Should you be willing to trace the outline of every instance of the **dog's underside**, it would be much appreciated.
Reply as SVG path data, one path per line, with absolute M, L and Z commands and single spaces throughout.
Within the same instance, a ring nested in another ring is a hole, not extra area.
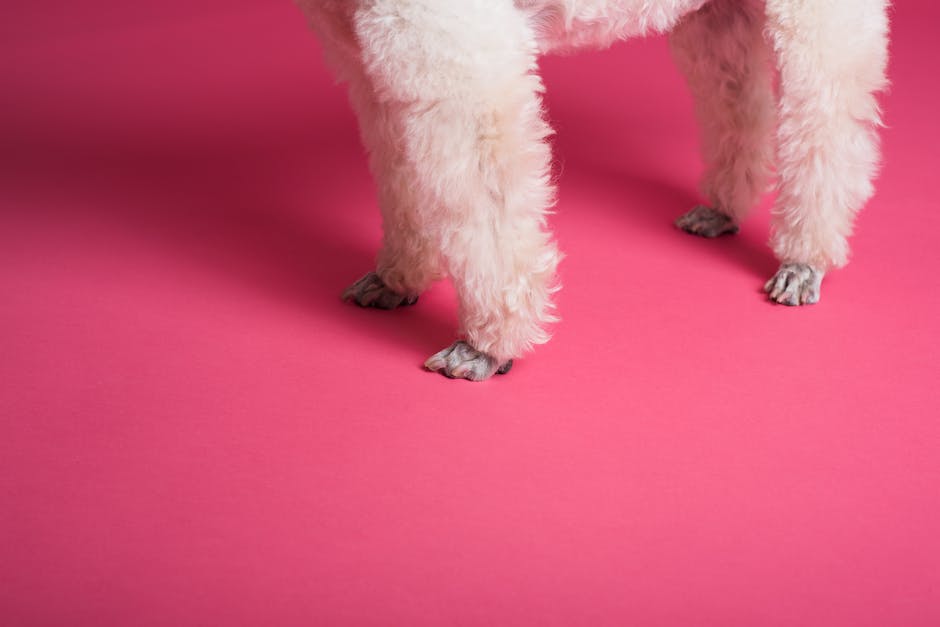
M 427 360 L 426 367 L 451 377 L 481 380 L 508 370 L 514 359 L 549 338 L 545 327 L 554 321 L 552 297 L 560 254 L 544 221 L 555 194 L 550 174 L 551 157 L 536 58 L 542 53 L 605 46 L 628 37 L 668 32 L 675 58 L 692 91 L 701 128 L 705 172 L 701 188 L 708 205 L 697 206 L 676 221 L 681 230 L 708 237 L 736 232 L 748 209 L 757 204 L 776 174 L 771 243 L 781 267 L 764 287 L 772 300 L 791 306 L 818 302 L 823 274 L 847 263 L 849 238 L 855 214 L 870 197 L 879 160 L 877 92 L 884 89 L 888 31 L 886 0 L 463 0 L 300 0 L 338 77 L 347 83 L 377 187 L 385 234 L 375 270 L 352 285 L 343 296 L 361 305 L 388 309 L 413 303 L 434 279 L 451 277 L 459 298 L 460 340 Z

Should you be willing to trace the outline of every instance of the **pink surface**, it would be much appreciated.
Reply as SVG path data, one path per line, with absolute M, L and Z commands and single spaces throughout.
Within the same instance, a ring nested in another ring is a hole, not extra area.
M 699 165 L 691 104 L 662 39 L 631 42 L 606 52 L 545 60 L 549 109 L 557 126 L 562 195 L 553 224 L 566 255 L 556 338 L 503 377 L 478 385 L 421 372 L 422 360 L 452 340 L 456 311 L 451 287 L 439 284 L 414 308 L 386 314 L 340 303 L 342 288 L 370 268 L 380 235 L 372 188 L 343 91 L 333 86 L 299 13 L 288 1 L 97 2 L 21 3 L 4 8 L 0 29 L 0 623 L 6 625 L 352 625 L 923 626 L 940 624 L 940 400 L 937 389 L 940 316 L 937 191 L 939 9 L 933 2 L 898 1 L 885 144 L 887 163 L 876 197 L 861 216 L 850 267 L 825 279 L 821 305 L 797 310 L 769 304 L 758 288 L 773 271 L 766 206 L 734 238 L 706 241 L 682 235 L 669 222 L 693 204 Z

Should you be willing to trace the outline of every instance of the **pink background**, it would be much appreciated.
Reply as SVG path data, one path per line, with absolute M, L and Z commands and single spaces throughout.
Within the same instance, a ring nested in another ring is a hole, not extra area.
M 552 223 L 566 257 L 556 338 L 503 377 L 478 385 L 422 372 L 422 360 L 454 339 L 455 305 L 451 287 L 438 284 L 415 308 L 385 313 L 340 303 L 342 288 L 370 268 L 380 235 L 373 191 L 343 90 L 334 86 L 298 10 L 286 1 L 10 2 L 0 12 L 0 620 L 5 625 L 350 625 L 923 626 L 940 624 L 940 399 L 937 388 L 940 309 L 937 196 L 939 7 L 933 2 L 897 1 L 883 175 L 853 239 L 854 261 L 825 280 L 821 305 L 800 309 L 769 305 L 759 288 L 777 266 L 767 247 L 768 207 L 757 210 L 737 237 L 708 241 L 679 234 L 670 221 L 694 204 L 700 166 L 691 104 L 662 38 L 629 42 L 609 51 L 544 61 L 561 178 L 560 202 Z

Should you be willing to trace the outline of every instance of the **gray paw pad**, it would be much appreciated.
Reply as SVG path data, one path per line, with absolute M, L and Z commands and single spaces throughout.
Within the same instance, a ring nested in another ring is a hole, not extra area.
M 817 303 L 820 297 L 820 287 L 824 272 L 808 264 L 794 263 L 784 263 L 774 276 L 764 285 L 764 291 L 768 293 L 770 299 L 778 303 L 793 306 Z
M 390 310 L 400 306 L 411 305 L 418 301 L 417 294 L 400 294 L 388 288 L 375 272 L 370 272 L 346 289 L 342 296 L 343 300 L 351 300 L 361 307 L 371 307 Z
M 489 378 L 494 374 L 506 374 L 512 367 L 512 359 L 501 365 L 492 357 L 475 349 L 463 341 L 457 341 L 449 347 L 435 354 L 425 362 L 424 367 L 431 371 L 438 371 L 450 378 L 462 378 L 474 381 L 481 381 Z
M 675 221 L 675 225 L 682 230 L 695 235 L 712 238 L 725 234 L 734 234 L 738 232 L 739 228 L 732 217 L 715 209 L 702 205 L 698 205 Z

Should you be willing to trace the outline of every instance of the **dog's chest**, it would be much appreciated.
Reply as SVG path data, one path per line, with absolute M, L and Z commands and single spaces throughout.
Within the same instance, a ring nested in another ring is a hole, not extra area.
M 530 14 L 537 27 L 539 43 L 543 51 L 558 49 L 586 47 L 604 47 L 619 39 L 640 36 L 653 32 L 665 32 L 671 29 L 684 15 L 701 7 L 710 0 L 514 0 L 516 6 Z

